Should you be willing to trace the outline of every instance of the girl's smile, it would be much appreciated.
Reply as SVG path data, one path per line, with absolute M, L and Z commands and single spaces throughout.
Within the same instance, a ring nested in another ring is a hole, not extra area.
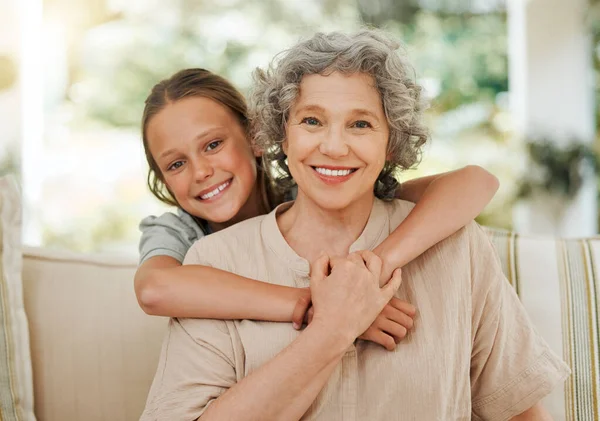
M 169 103 L 149 121 L 147 135 L 151 153 L 155 157 L 165 184 L 173 195 L 180 207 L 190 214 L 215 224 L 228 224 L 257 215 L 260 196 L 256 181 L 257 177 L 256 158 L 250 145 L 245 131 L 234 114 L 226 107 L 211 98 L 195 96 Z

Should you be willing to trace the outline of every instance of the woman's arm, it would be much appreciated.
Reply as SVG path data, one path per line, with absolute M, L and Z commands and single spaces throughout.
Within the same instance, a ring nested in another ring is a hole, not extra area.
M 226 319 L 247 319 L 273 321 L 291 321 L 294 308 L 299 299 L 310 295 L 309 289 L 286 287 L 253 280 L 207 266 L 193 265 L 183 265 L 177 260 L 168 256 L 154 256 L 143 262 L 137 270 L 134 280 L 136 296 L 141 307 L 147 314 L 171 317 Z
M 510 421 L 553 421 L 553 419 L 549 412 L 543 407 L 541 403 L 538 403 L 531 408 L 519 415 L 510 419 Z
M 412 180 L 403 183 L 397 193 L 397 198 L 417 203 L 407 217 L 386 240 L 374 250 L 384 261 L 383 281 L 389 279 L 393 270 L 406 264 L 440 241 L 453 234 L 477 216 L 490 201 L 498 189 L 499 183 L 496 177 L 479 166 L 470 165 L 458 170 Z
M 401 271 L 396 271 L 388 283 L 381 288 L 376 285 L 382 263 L 372 252 L 365 252 L 361 258 L 354 254 L 334 264 L 329 276 L 329 256 L 322 256 L 312 264 L 311 287 L 315 304 L 315 319 L 292 343 L 272 359 L 236 384 L 212 403 L 199 420 L 243 419 L 248 420 L 298 420 L 309 408 L 354 340 L 373 320 L 398 289 L 401 282 Z

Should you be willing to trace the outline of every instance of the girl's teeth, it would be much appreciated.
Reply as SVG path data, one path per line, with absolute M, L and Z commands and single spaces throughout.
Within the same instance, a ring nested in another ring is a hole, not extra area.
M 227 182 L 222 184 L 212 191 L 204 195 L 200 196 L 201 199 L 207 199 L 212 197 L 216 195 L 222 191 L 229 185 L 229 181 Z
M 323 168 L 315 167 L 316 171 L 321 174 L 328 176 L 345 176 L 349 175 L 352 171 L 353 170 L 332 170 Z

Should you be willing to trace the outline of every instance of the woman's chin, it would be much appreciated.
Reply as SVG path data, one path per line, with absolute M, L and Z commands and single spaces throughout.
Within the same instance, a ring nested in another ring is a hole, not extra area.
M 354 195 L 350 196 L 347 194 L 330 194 L 325 194 L 307 195 L 311 202 L 312 202 L 319 208 L 330 211 L 340 211 L 345 209 L 360 202 L 369 200 L 365 195 L 360 196 Z M 338 192 L 341 193 L 348 193 L 346 192 Z

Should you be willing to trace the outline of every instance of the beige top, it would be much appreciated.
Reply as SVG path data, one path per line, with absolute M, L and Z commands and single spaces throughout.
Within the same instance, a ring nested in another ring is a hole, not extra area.
M 374 420 L 507 420 L 534 405 L 568 375 L 569 369 L 549 348 L 533 328 L 513 289 L 503 275 L 492 246 L 478 224 L 472 223 L 454 235 L 435 246 L 403 269 L 403 282 L 396 296 L 414 304 L 419 310 L 412 333 L 391 353 L 375 343 L 358 340 L 348 351 L 303 419 L 335 421 Z M 211 402 L 250 373 L 274 357 L 300 334 L 288 323 L 186 319 L 172 319 L 142 420 L 196 420 Z M 309 263 L 294 252 L 279 231 L 275 216 L 276 210 L 267 215 L 251 219 L 201 239 L 190 249 L 183 263 L 208 265 L 271 283 L 299 287 L 309 286 Z M 374 248 L 386 238 L 408 214 L 413 205 L 402 201 L 387 203 L 376 200 L 364 231 L 352 246 L 351 251 Z

